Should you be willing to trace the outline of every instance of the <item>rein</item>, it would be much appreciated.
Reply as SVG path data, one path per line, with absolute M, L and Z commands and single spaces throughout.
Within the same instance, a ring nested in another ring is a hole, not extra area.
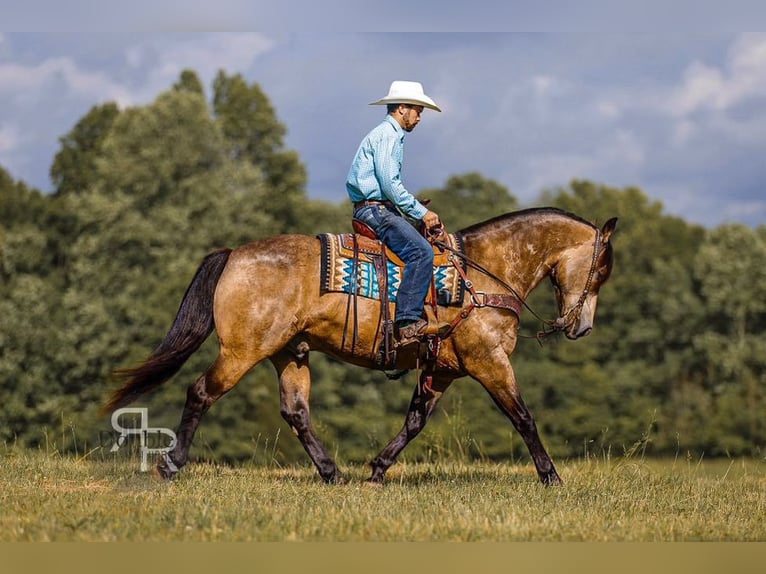
M 581 314 L 582 308 L 589 293 L 600 251 L 600 230 L 596 227 L 593 255 L 591 265 L 584 288 L 576 304 L 561 316 L 554 320 L 548 320 L 543 318 L 531 308 L 512 286 L 478 262 L 444 242 L 436 238 L 430 239 L 439 249 L 451 252 L 450 259 L 460 275 L 465 286 L 471 294 L 471 303 L 458 317 L 452 324 L 449 332 L 451 333 L 458 324 L 469 315 L 473 308 L 488 306 L 514 309 L 518 317 L 519 313 L 506 299 L 499 303 L 493 303 L 493 298 L 500 300 L 509 295 L 491 295 L 475 291 L 472 280 L 468 279 L 460 265 L 454 260 L 455 256 L 461 259 L 469 266 L 492 279 L 508 291 L 536 318 L 551 329 L 544 328 L 535 335 L 518 335 L 524 338 L 533 338 L 539 341 L 565 328 L 569 317 L 574 313 Z M 439 229 L 434 237 L 438 237 L 443 234 L 443 230 Z

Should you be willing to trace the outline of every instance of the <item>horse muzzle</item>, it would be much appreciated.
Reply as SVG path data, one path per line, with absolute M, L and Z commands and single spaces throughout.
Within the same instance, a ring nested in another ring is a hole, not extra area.
M 575 320 L 567 322 L 567 317 L 559 317 L 554 321 L 552 325 L 555 330 L 563 332 L 566 337 L 571 340 L 575 340 L 590 334 L 592 330 L 592 323 L 589 321 L 584 321 L 579 317 L 575 317 Z
M 576 329 L 570 330 L 565 332 L 565 334 L 569 339 L 573 340 L 581 338 L 589 335 L 593 328 L 589 325 L 587 326 L 581 326 Z

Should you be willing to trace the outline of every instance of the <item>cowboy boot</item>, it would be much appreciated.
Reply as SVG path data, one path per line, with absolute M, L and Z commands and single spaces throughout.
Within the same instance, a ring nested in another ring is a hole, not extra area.
M 435 316 L 427 310 L 426 313 L 427 319 L 421 319 L 408 325 L 402 326 L 396 326 L 395 333 L 398 347 L 402 347 L 410 344 L 414 342 L 420 342 L 427 336 L 435 336 L 443 337 L 447 335 L 451 327 L 449 323 L 437 321 Z
M 425 319 L 421 319 L 403 326 L 397 324 L 395 327 L 396 347 L 403 347 L 413 343 L 420 342 L 422 337 L 426 334 L 426 329 L 428 326 L 428 321 Z

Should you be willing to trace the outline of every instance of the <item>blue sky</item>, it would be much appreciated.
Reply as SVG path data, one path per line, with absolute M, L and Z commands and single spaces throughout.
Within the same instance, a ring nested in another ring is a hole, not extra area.
M 217 69 L 240 74 L 263 87 L 288 130 L 287 146 L 297 151 L 309 170 L 308 195 L 333 201 L 345 200 L 344 179 L 358 142 L 382 117 L 385 109 L 367 103 L 384 96 L 392 79 L 419 80 L 444 113 L 425 112 L 420 126 L 407 137 L 403 180 L 412 192 L 443 185 L 450 175 L 476 171 L 505 185 L 525 205 L 535 205 L 541 192 L 579 178 L 618 187 L 637 186 L 665 206 L 665 212 L 708 226 L 734 222 L 766 225 L 766 33 L 677 31 L 637 32 L 452 33 L 288 32 L 171 33 L 163 32 L 0 33 L 0 165 L 17 178 L 48 192 L 48 172 L 61 138 L 94 105 L 114 100 L 122 106 L 146 104 L 172 85 L 183 68 L 196 70 L 208 90 Z

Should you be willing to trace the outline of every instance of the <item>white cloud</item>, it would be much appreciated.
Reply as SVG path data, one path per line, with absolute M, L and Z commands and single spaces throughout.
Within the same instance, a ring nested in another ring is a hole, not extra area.
M 685 141 L 693 131 L 690 117 L 695 115 L 709 118 L 716 114 L 727 114 L 736 106 L 766 95 L 766 34 L 747 33 L 738 35 L 731 43 L 724 63 L 720 66 L 712 65 L 698 59 L 689 63 L 674 83 L 633 85 L 628 89 L 616 89 L 611 92 L 607 91 L 595 105 L 596 112 L 605 119 L 620 119 L 628 117 L 636 110 L 654 115 L 672 117 L 679 123 L 673 127 L 675 133 L 674 142 Z M 698 116 L 695 120 L 697 129 L 703 127 Z
M 731 51 L 731 61 L 732 67 L 738 77 L 747 80 L 755 79 L 757 85 L 762 86 L 762 82 L 764 78 L 764 71 L 766 68 L 766 35 L 760 34 L 742 34 L 734 44 Z
M 145 101 L 165 90 L 177 80 L 182 70 L 191 68 L 199 75 L 204 84 L 209 85 L 219 69 L 225 69 L 228 73 L 242 72 L 250 68 L 257 58 L 270 50 L 275 43 L 263 34 L 254 33 L 196 34 L 168 41 L 160 40 L 126 48 L 124 55 L 130 68 L 145 70 L 145 78 L 141 86 L 135 90 L 135 98 L 140 101 Z
M 176 80 L 183 69 L 188 68 L 195 70 L 205 81 L 210 81 L 221 67 L 232 72 L 247 69 L 256 58 L 271 48 L 272 42 L 262 34 L 191 35 L 188 40 L 166 42 L 161 40 L 153 44 L 128 47 L 124 52 L 125 61 L 132 68 L 144 71 L 143 78 L 133 87 L 113 78 L 105 72 L 88 70 L 67 56 L 50 58 L 32 65 L 24 65 L 12 62 L 0 63 L 0 95 L 4 92 L 27 95 L 49 90 L 56 82 L 63 82 L 65 90 L 71 95 L 91 102 L 112 100 L 121 105 L 129 105 L 147 101 L 166 89 Z
M 124 87 L 112 81 L 106 74 L 99 72 L 91 72 L 81 69 L 72 59 L 65 57 L 59 57 L 46 60 L 38 64 L 29 66 L 13 63 L 0 64 L 0 94 L 4 92 L 15 94 L 20 98 L 29 99 L 30 95 L 49 89 L 51 85 L 58 81 L 63 82 L 67 91 L 72 95 L 85 99 L 95 99 L 99 100 L 110 99 L 123 103 L 129 100 L 129 94 Z
M 676 89 L 675 93 L 669 102 L 669 110 L 672 115 L 682 117 L 688 115 L 701 108 L 707 108 L 720 109 L 725 107 L 727 98 L 726 82 L 723 73 L 719 70 L 695 61 L 685 72 L 682 85 Z
M 254 33 L 247 34 L 232 34 L 214 35 L 201 42 L 192 41 L 179 44 L 164 54 L 165 63 L 182 62 L 186 66 L 192 66 L 202 74 L 206 76 L 211 76 L 216 73 L 219 68 L 226 67 L 232 71 L 247 70 L 257 58 L 270 50 L 275 42 L 263 35 Z
M 681 85 L 674 90 L 667 104 L 668 110 L 673 116 L 682 117 L 701 110 L 713 110 L 724 111 L 752 97 L 762 96 L 766 91 L 766 36 L 757 34 L 744 34 L 733 43 L 730 49 L 725 69 L 721 69 L 698 62 L 692 63 L 685 71 Z
M 68 131 L 90 106 L 112 100 L 122 107 L 147 104 L 177 81 L 182 69 L 191 69 L 198 73 L 204 85 L 208 87 L 219 68 L 231 73 L 245 73 L 258 58 L 273 47 L 274 42 L 264 35 L 255 33 L 195 34 L 172 34 L 138 35 L 114 51 L 119 42 L 105 44 L 103 54 L 81 60 L 83 49 L 75 40 L 61 43 L 59 51 L 48 49 L 40 55 L 40 51 L 30 50 L 27 37 L 0 36 L 0 109 L 4 110 L 2 116 L 14 118 L 21 128 L 16 130 L 4 125 L 0 134 L 0 165 L 32 184 L 44 188 L 47 184 L 47 169 L 39 163 L 41 158 L 55 150 L 57 136 Z M 23 61 L 14 55 L 23 52 L 26 57 Z M 89 47 L 93 40 L 87 37 L 84 41 Z M 37 53 L 35 61 L 29 55 Z M 2 58 L 6 51 L 11 56 Z

